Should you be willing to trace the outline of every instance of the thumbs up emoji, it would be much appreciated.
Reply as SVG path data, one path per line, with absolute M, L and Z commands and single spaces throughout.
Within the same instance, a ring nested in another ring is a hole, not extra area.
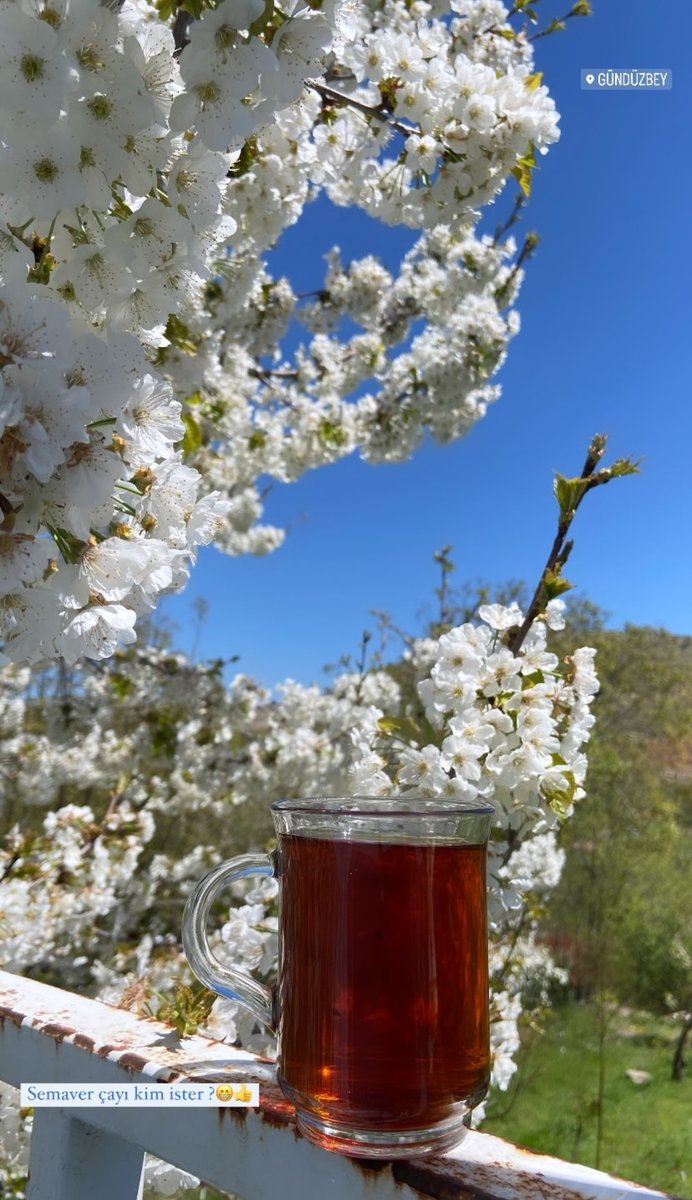
M 235 1090 L 235 1099 L 243 1103 L 247 1103 L 251 1101 L 252 1097 L 252 1093 L 248 1086 L 243 1083 Z

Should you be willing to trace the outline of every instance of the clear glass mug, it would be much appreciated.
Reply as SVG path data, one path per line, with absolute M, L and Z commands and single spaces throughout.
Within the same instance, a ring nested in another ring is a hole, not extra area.
M 449 1148 L 461 1138 L 471 1110 L 486 1094 L 489 1077 L 488 962 L 486 899 L 486 848 L 494 810 L 486 804 L 410 797 L 283 800 L 271 805 L 279 845 L 274 855 L 243 855 L 217 867 L 201 881 L 187 903 L 183 920 L 183 946 L 192 970 L 207 987 L 244 1005 L 278 1037 L 278 1082 L 295 1107 L 299 1130 L 322 1147 L 356 1156 L 382 1158 L 406 1157 Z M 205 930 L 209 910 L 221 891 L 235 881 L 249 875 L 276 875 L 279 883 L 279 966 L 277 988 L 271 990 L 245 973 L 222 965 L 210 951 Z

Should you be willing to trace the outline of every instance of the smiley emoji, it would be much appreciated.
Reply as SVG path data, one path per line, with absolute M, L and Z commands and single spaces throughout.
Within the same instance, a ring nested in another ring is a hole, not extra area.
M 232 1086 L 228 1084 L 221 1084 L 217 1086 L 215 1093 L 218 1100 L 224 1103 L 231 1101 L 234 1095 L 234 1090 Z

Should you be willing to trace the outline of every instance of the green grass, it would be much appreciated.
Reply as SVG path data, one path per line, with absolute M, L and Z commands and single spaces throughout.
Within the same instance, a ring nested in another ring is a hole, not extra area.
M 599 1019 L 595 1006 L 559 1006 L 542 1018 L 542 1031 L 524 1029 L 519 1069 L 508 1092 L 491 1094 L 483 1130 L 537 1150 L 588 1165 L 692 1200 L 692 1060 L 686 1077 L 680 1083 L 671 1080 L 671 1066 L 676 1028 L 673 1022 L 626 1010 L 608 1009 L 604 1047 L 603 1131 L 599 1162 L 597 1151 L 599 1064 Z M 624 1074 L 629 1067 L 651 1073 L 651 1083 L 636 1086 Z

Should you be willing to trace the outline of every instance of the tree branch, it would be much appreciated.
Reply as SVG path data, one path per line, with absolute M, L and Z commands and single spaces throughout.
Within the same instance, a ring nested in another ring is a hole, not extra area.
M 342 107 L 349 107 L 381 122 L 387 124 L 406 138 L 419 133 L 418 127 L 408 125 L 396 119 L 384 103 L 377 105 L 369 105 L 352 97 L 347 96 L 316 80 L 309 79 L 304 82 L 312 90 L 318 93 L 327 103 Z
M 497 245 L 504 236 L 517 222 L 520 218 L 521 212 L 526 203 L 526 197 L 524 193 L 520 191 L 515 197 L 512 209 L 507 219 L 496 227 L 493 239 L 493 245 Z
M 572 586 L 560 574 L 574 544 L 567 537 L 577 510 L 587 492 L 619 476 L 638 473 L 638 464 L 626 459 L 616 460 L 611 467 L 596 469 L 604 454 L 607 442 L 607 435 L 595 435 L 589 446 L 586 459 L 580 476 L 569 479 L 558 474 L 555 479 L 554 490 L 560 509 L 557 530 L 548 558 L 522 624 L 514 629 L 507 643 L 509 649 L 516 654 L 536 617 L 544 610 L 549 600 L 555 598 Z

